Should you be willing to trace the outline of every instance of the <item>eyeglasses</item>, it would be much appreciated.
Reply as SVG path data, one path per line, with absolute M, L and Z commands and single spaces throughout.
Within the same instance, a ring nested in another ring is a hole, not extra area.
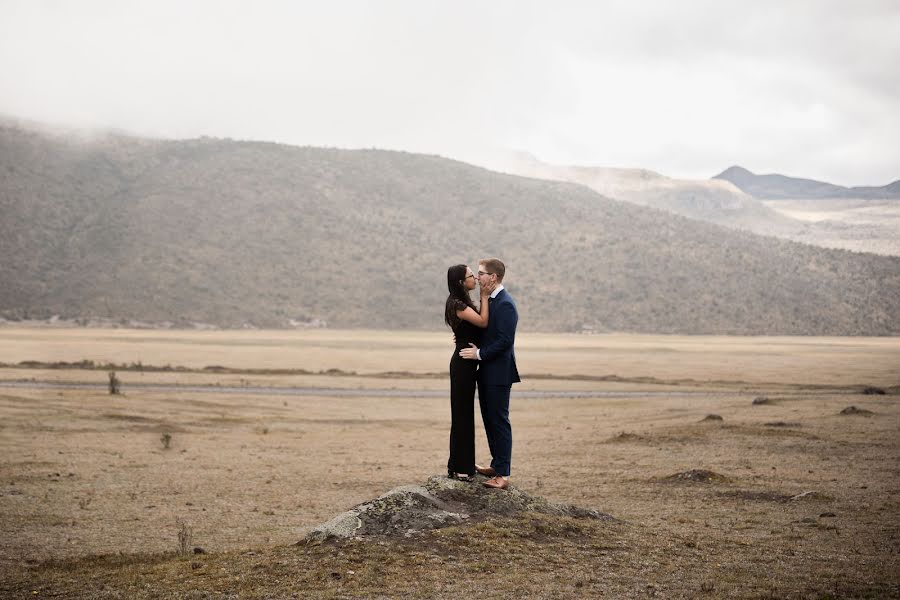
M 471 278 L 475 279 L 475 275 L 470 273 L 470 274 L 467 275 L 465 279 Z
M 479 277 L 483 275 L 492 275 L 495 273 L 485 272 L 479 271 L 478 274 Z

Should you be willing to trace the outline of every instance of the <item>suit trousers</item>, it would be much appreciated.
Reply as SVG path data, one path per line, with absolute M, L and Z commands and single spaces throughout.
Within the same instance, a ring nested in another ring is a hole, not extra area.
M 479 381 L 478 388 L 480 409 L 492 458 L 491 465 L 498 475 L 509 476 L 511 471 L 512 432 L 509 416 L 509 405 L 511 385 L 484 385 Z

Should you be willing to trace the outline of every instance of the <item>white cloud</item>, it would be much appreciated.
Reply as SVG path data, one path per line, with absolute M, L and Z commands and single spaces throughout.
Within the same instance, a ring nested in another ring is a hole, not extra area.
M 123 128 L 144 134 L 177 137 L 207 135 L 262 139 L 301 144 L 392 148 L 467 156 L 488 145 L 521 148 L 552 162 L 646 167 L 674 176 L 707 177 L 736 162 L 759 172 L 775 171 L 851 185 L 888 183 L 900 176 L 900 77 L 900 5 L 891 1 L 770 1 L 516 2 L 451 2 L 402 0 L 382 2 L 297 3 L 293 2 L 0 2 L 0 113 L 66 124 Z

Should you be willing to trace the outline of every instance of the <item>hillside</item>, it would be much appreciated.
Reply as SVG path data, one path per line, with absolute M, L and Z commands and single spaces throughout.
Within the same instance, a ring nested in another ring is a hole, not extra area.
M 852 187 L 845 187 L 814 180 L 791 177 L 779 174 L 758 175 L 738 166 L 733 166 L 712 178 L 718 180 L 727 181 L 756 198 L 769 200 L 788 199 L 835 199 L 839 198 L 854 199 L 880 199 L 893 198 L 900 199 L 900 180 L 881 187 L 870 186 Z
M 582 184 L 607 197 L 664 210 L 687 217 L 763 234 L 785 236 L 795 232 L 802 227 L 798 222 L 786 217 L 724 180 L 688 180 L 671 178 L 646 169 L 556 165 L 545 163 L 525 152 L 494 153 L 480 164 L 499 171 L 522 176 L 558 181 L 564 181 Z
M 43 133 L 8 122 L 0 124 L 0 317 L 12 319 L 48 317 L 134 319 L 188 326 L 194 323 L 278 327 L 321 318 L 331 327 L 440 328 L 447 266 L 494 254 L 508 261 L 508 286 L 520 305 L 522 329 L 705 333 L 879 335 L 900 333 L 900 259 L 822 249 L 731 230 L 603 197 L 583 186 L 505 175 L 438 157 L 376 150 L 345 150 L 214 139 L 175 141 L 149 140 L 111 134 L 88 139 Z
M 881 206 L 871 199 L 847 205 L 844 200 L 817 198 L 815 207 L 807 205 L 799 211 L 784 200 L 759 200 L 724 179 L 692 180 L 671 178 L 646 169 L 555 165 L 544 163 L 526 152 L 492 151 L 472 157 L 475 163 L 501 172 L 542 179 L 580 183 L 609 198 L 661 209 L 690 218 L 713 223 L 727 227 L 823 247 L 900 256 L 900 230 L 896 218 L 900 205 L 892 200 L 882 200 Z M 746 180 L 739 167 L 728 170 L 740 183 Z M 881 193 L 898 187 L 898 182 L 882 189 Z

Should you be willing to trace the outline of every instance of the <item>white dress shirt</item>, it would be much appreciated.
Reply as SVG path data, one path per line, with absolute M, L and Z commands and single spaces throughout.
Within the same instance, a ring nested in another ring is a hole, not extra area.
M 493 291 L 490 296 L 491 299 L 495 299 L 499 292 L 503 290 L 504 286 L 500 283 Z M 480 350 L 479 348 L 476 352 L 476 356 L 477 360 L 481 360 L 480 354 Z

